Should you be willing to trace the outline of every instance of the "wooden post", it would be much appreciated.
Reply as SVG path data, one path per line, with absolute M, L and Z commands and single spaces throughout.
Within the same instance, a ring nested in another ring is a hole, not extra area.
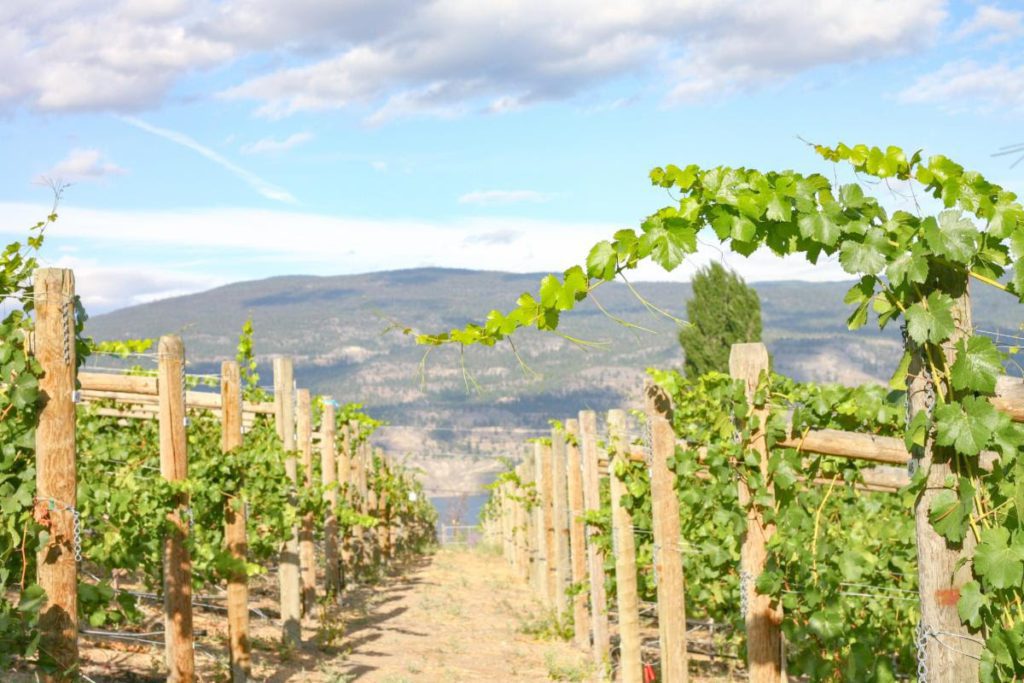
M 566 423 L 567 494 L 568 498 L 571 571 L 571 582 L 575 585 L 586 583 L 586 553 L 585 526 L 582 516 L 585 510 L 582 477 L 582 463 L 579 446 L 579 424 L 577 419 L 568 419 Z M 590 633 L 590 620 L 587 608 L 587 595 L 582 591 L 578 591 L 573 598 L 574 640 L 579 648 L 585 648 L 589 645 Z
M 352 457 L 352 431 L 351 424 L 344 424 L 342 428 L 342 447 L 338 459 L 338 474 L 339 500 L 351 502 L 352 498 Z M 352 572 L 353 562 L 351 532 L 342 532 L 339 541 L 341 554 L 340 565 L 340 572 L 342 579 L 342 589 L 344 589 L 346 578 Z
M 570 583 L 570 545 L 567 482 L 566 441 L 564 432 L 560 429 L 552 429 L 551 465 L 553 525 L 555 540 L 555 552 L 554 557 L 556 588 L 555 604 L 558 615 L 564 615 L 568 610 L 568 598 L 567 593 Z
M 251 671 L 248 608 L 248 590 L 245 566 L 247 551 L 245 501 L 238 496 L 228 496 L 225 502 L 225 541 L 230 554 L 239 564 L 239 568 L 231 572 L 228 578 L 227 597 L 229 648 L 232 683 L 245 683 Z M 234 361 L 224 361 L 221 368 L 222 426 L 222 452 L 228 453 L 242 446 L 242 403 L 240 373 L 238 363 Z
M 557 544 L 554 515 L 553 469 L 552 456 L 552 447 L 547 444 L 539 444 L 541 461 L 541 491 L 543 506 L 544 541 L 546 568 L 545 587 L 547 604 L 552 607 L 556 607 L 558 590 L 557 583 Z
M 750 505 L 751 495 L 745 479 L 741 477 L 739 483 L 739 502 L 744 507 L 750 506 L 747 512 L 747 527 L 741 551 L 741 590 L 746 592 L 747 612 L 745 616 L 746 625 L 749 680 L 753 683 L 776 683 L 782 679 L 783 673 L 781 630 L 782 612 L 781 605 L 772 608 L 770 597 L 756 592 L 756 581 L 764 570 L 767 555 L 766 544 L 775 531 L 775 526 L 764 521 L 762 513 L 756 506 Z M 761 375 L 769 371 L 769 356 L 763 343 L 745 343 L 732 345 L 729 363 L 731 377 L 745 381 L 748 401 L 752 402 Z M 760 474 L 766 481 L 768 476 L 768 454 L 764 426 L 768 416 L 768 409 L 751 405 L 751 418 L 757 426 L 753 430 L 748 447 L 760 455 Z
M 976 634 L 971 634 L 959 618 L 957 604 L 962 586 L 972 580 L 972 562 L 977 540 L 973 533 L 968 532 L 959 547 L 948 544 L 944 538 L 935 532 L 929 519 L 929 512 L 933 500 L 944 488 L 948 479 L 969 474 L 956 466 L 956 457 L 951 448 L 936 446 L 929 431 L 923 448 L 914 447 L 912 467 L 927 471 L 927 482 L 915 502 L 915 513 L 921 619 L 920 624 L 926 633 L 939 633 L 943 635 L 927 637 L 923 663 L 928 672 L 927 683 L 949 683 L 978 680 L 982 645 Z M 908 374 L 909 420 L 921 411 L 929 411 L 937 393 L 921 349 L 908 339 L 908 350 L 913 355 Z M 968 336 L 973 328 L 967 278 L 963 277 L 962 294 L 953 301 L 954 333 L 942 346 L 946 368 L 951 367 L 956 355 L 955 345 Z
M 72 270 L 46 268 L 35 270 L 34 290 L 35 308 L 34 353 L 43 373 L 39 383 L 41 409 L 36 434 L 36 498 L 37 518 L 45 514 L 49 529 L 49 540 L 39 548 L 37 559 L 37 581 L 46 593 L 47 601 L 41 612 L 39 626 L 42 635 L 40 650 L 57 668 L 57 674 L 46 679 L 60 681 L 77 679 L 78 657 L 77 566 L 75 541 L 77 506 L 76 435 L 74 395 L 76 380 L 75 284 Z
M 615 473 L 617 463 L 628 464 L 628 442 L 626 434 L 626 413 L 621 410 L 611 410 L 608 414 L 608 424 L 610 444 L 609 463 L 609 475 L 613 532 L 616 543 L 615 553 L 618 620 L 620 644 L 620 670 L 622 683 L 641 683 L 643 679 L 642 667 L 635 542 L 632 513 L 622 505 L 622 497 L 626 494 L 625 483 Z
M 376 494 L 375 507 L 379 522 L 376 529 L 378 552 L 381 561 L 385 566 L 390 560 L 390 532 L 389 505 L 386 491 L 381 490 Z M 386 477 L 389 471 L 389 463 L 382 449 L 378 447 L 375 451 L 375 455 L 378 465 L 378 477 Z
M 328 488 L 325 494 L 328 505 L 324 527 L 325 545 L 326 575 L 325 583 L 328 594 L 336 597 L 340 594 L 341 584 L 338 558 L 338 525 L 337 518 L 338 496 L 336 481 L 335 442 L 336 438 L 335 407 L 333 399 L 328 396 L 324 396 L 320 431 L 321 435 L 321 477 L 323 485 Z
M 517 565 L 521 579 L 529 581 L 531 574 L 531 558 L 529 524 L 529 515 L 527 511 L 526 490 L 525 486 L 529 479 L 527 463 L 523 462 L 517 468 L 521 485 L 517 492 L 520 500 L 516 502 L 515 511 L 515 526 L 517 553 L 518 560 Z
M 308 616 L 313 615 L 316 605 L 316 564 L 314 539 L 315 529 L 315 520 L 312 513 L 304 515 L 300 537 L 300 546 L 299 550 L 303 605 L 303 615 Z M 312 420 L 311 397 L 308 389 L 299 389 L 296 393 L 296 435 L 298 448 L 302 458 L 303 479 L 306 487 L 311 487 L 313 482 L 312 431 Z
M 545 517 L 546 501 L 544 494 L 543 456 L 543 445 L 539 442 L 534 442 L 534 457 L 533 462 L 534 468 L 533 479 L 535 490 L 535 504 L 532 516 L 532 526 L 534 534 L 532 546 L 535 559 L 533 580 L 534 590 L 537 596 L 547 602 L 548 595 L 547 588 L 547 546 Z
M 279 557 L 280 606 L 283 643 L 295 645 L 301 642 L 301 619 L 302 607 L 300 578 L 298 530 L 293 527 L 291 537 L 285 541 Z M 286 452 L 285 465 L 287 475 L 293 487 L 298 486 L 297 461 L 295 454 L 295 404 L 293 364 L 291 358 L 275 357 L 273 363 L 274 381 L 275 419 L 278 435 Z M 292 493 L 292 503 L 296 502 Z
M 610 637 L 609 630 L 603 554 L 593 539 L 599 532 L 596 527 L 587 528 L 587 560 L 590 595 L 591 646 L 595 666 L 604 667 L 608 659 L 610 651 Z M 586 510 L 600 511 L 600 481 L 598 471 L 597 423 L 596 412 L 587 410 L 579 412 L 579 418 L 582 464 L 582 480 Z
M 190 683 L 194 678 L 194 657 L 191 570 L 190 554 L 185 542 L 189 532 L 188 521 L 181 512 L 189 506 L 188 494 L 181 493 L 175 498 L 173 510 L 166 515 L 173 528 L 164 540 L 163 554 L 164 586 L 165 661 L 169 671 L 168 681 L 174 683 Z M 160 339 L 158 347 L 158 385 L 160 464 L 162 477 L 169 482 L 180 482 L 188 479 L 185 392 L 183 381 L 185 370 L 184 346 L 179 336 L 165 336 Z
M 512 481 L 505 481 L 501 489 L 501 528 L 503 555 L 506 561 L 510 566 L 514 567 L 513 532 L 513 520 Z
M 680 512 L 678 496 L 675 489 L 676 475 L 669 465 L 676 452 L 675 435 L 672 423 L 672 406 L 670 398 L 660 387 L 648 382 L 645 388 L 645 407 L 651 435 L 651 458 L 650 465 L 655 574 L 657 578 L 657 606 L 661 660 L 661 680 L 686 683 L 688 675 L 683 558 L 681 548 Z

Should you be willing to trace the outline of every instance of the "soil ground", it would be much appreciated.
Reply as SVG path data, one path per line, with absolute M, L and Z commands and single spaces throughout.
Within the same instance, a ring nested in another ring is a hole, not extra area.
M 254 578 L 250 585 L 252 661 L 252 680 L 270 683 L 387 683 L 420 682 L 584 680 L 589 674 L 585 656 L 563 640 L 544 640 L 545 611 L 524 583 L 515 577 L 501 557 L 483 550 L 454 547 L 406 561 L 375 584 L 357 586 L 345 592 L 342 608 L 319 606 L 317 616 L 303 621 L 303 646 L 291 651 L 282 651 L 276 610 L 277 576 L 272 574 Z M 83 681 L 149 683 L 165 680 L 161 634 L 130 640 L 82 635 L 79 640 Z M 218 683 L 228 679 L 227 627 L 219 596 L 202 597 L 205 606 L 194 609 L 197 679 L 202 683 Z M 163 629 L 158 604 L 144 604 L 150 618 L 132 630 L 149 634 Z M 0 672 L 0 680 L 23 683 L 36 680 L 30 671 Z
M 251 580 L 252 682 L 283 683 L 361 683 L 567 681 L 598 680 L 586 654 L 554 634 L 555 623 L 525 582 L 515 575 L 500 555 L 483 548 L 448 547 L 405 561 L 376 583 L 352 587 L 344 593 L 342 606 L 320 605 L 314 618 L 304 620 L 302 647 L 282 651 L 276 610 L 277 578 L 273 573 Z M 86 636 L 80 638 L 83 680 L 98 683 L 122 682 L 153 683 L 164 680 L 162 637 L 157 633 L 141 642 Z M 216 595 L 204 596 L 195 611 L 197 680 L 201 683 L 218 683 L 228 680 L 226 619 Z M 742 671 L 717 665 L 708 670 L 709 661 L 695 662 L 694 682 L 743 680 Z M 148 605 L 149 619 L 134 630 L 143 633 L 161 631 L 162 621 L 158 604 Z M 17 683 L 34 681 L 31 672 L 5 672 L 0 679 Z M 657 639 L 656 629 L 646 635 Z

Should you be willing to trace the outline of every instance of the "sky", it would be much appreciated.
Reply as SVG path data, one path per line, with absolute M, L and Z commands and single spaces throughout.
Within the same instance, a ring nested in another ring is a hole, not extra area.
M 646 177 L 653 166 L 690 163 L 833 172 L 802 142 L 894 145 L 947 155 L 1018 193 L 1024 193 L 1024 164 L 998 150 L 1024 141 L 1024 3 L 927 0 L 602 0 L 433 0 L 4 0 L 0 5 L 0 239 L 15 239 L 50 210 L 53 181 L 67 184 L 43 253 L 46 265 L 75 268 L 79 292 L 93 313 L 238 281 L 287 274 L 331 275 L 426 266 L 557 272 L 583 260 L 591 244 L 640 221 L 672 200 Z M 640 278 L 685 280 L 707 259 L 723 258 L 749 280 L 842 278 L 838 265 L 782 261 L 770 255 L 724 256 L 705 240 L 698 254 L 672 274 L 645 267 Z

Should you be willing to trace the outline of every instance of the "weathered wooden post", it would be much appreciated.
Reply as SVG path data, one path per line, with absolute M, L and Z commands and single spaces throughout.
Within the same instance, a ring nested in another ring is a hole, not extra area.
M 338 550 L 338 524 L 337 517 L 338 495 L 336 483 L 335 444 L 336 436 L 334 400 L 326 395 L 323 399 L 322 419 L 320 428 L 321 438 L 321 476 L 323 485 L 328 488 L 325 494 L 328 504 L 324 528 L 326 571 L 326 587 L 328 594 L 336 597 L 340 594 L 341 584 Z
M 351 503 L 352 499 L 352 432 L 351 423 L 342 425 L 342 446 L 338 458 L 338 474 L 339 500 Z M 341 555 L 340 564 L 340 572 L 342 579 L 342 589 L 344 589 L 347 578 L 353 570 L 353 556 L 351 530 L 342 530 L 339 539 L 340 551 Z
M 591 644 L 595 666 L 604 667 L 608 659 L 610 651 L 610 638 L 605 585 L 604 558 L 594 539 L 598 532 L 597 528 L 592 527 L 587 529 L 587 562 L 589 579 L 590 601 Z M 582 466 L 582 480 L 586 510 L 600 511 L 600 480 L 598 472 L 597 422 L 596 412 L 587 410 L 579 412 L 579 418 Z
M 189 510 L 189 496 L 183 492 L 176 495 L 172 509 L 167 516 L 172 528 L 164 542 L 163 552 L 164 586 L 165 661 L 169 671 L 168 681 L 174 683 L 191 683 L 194 679 L 194 655 L 191 572 L 191 558 L 185 542 L 189 532 L 189 522 L 182 513 Z M 188 470 L 184 374 L 185 370 L 184 346 L 179 336 L 162 336 L 158 345 L 158 406 L 160 465 L 162 477 L 169 482 L 181 482 L 186 480 Z
M 390 524 L 388 492 L 382 488 L 382 482 L 390 473 L 390 464 L 382 448 L 376 447 L 375 453 L 377 464 L 378 481 L 375 507 L 378 520 L 377 532 L 376 537 L 379 557 L 385 566 L 390 562 L 390 535 L 391 531 Z
M 549 595 L 547 587 L 548 565 L 545 511 L 547 503 L 544 493 L 543 446 L 539 441 L 534 443 L 534 456 L 533 460 L 534 470 L 533 479 L 535 490 L 536 498 L 532 516 L 534 536 L 533 543 L 533 548 L 535 560 L 534 567 L 534 589 L 538 597 L 548 603 Z
M 921 617 L 920 626 L 925 635 L 924 663 L 928 683 L 952 683 L 978 680 L 982 643 L 960 620 L 957 608 L 961 587 L 972 580 L 972 562 L 977 540 L 973 533 L 967 533 L 959 546 L 951 545 L 935 531 L 929 518 L 933 500 L 944 488 L 948 479 L 968 474 L 955 466 L 955 457 L 951 448 L 938 446 L 934 443 L 933 432 L 929 430 L 924 446 L 912 448 L 912 467 L 927 471 L 927 481 L 915 503 L 916 539 Z M 907 348 L 912 358 L 908 373 L 908 421 L 918 413 L 932 410 L 938 391 L 922 350 L 908 337 Z M 954 332 L 942 345 L 946 368 L 951 367 L 956 357 L 956 344 L 970 335 L 973 325 L 967 278 L 954 285 L 962 285 L 960 296 L 956 297 L 952 309 Z
M 759 508 L 751 503 L 751 494 L 745 479 L 741 477 L 739 481 L 739 503 L 747 508 L 747 528 L 741 552 L 741 591 L 746 593 L 747 612 L 745 616 L 747 635 L 748 666 L 749 678 L 752 683 L 776 683 L 782 679 L 783 672 L 781 630 L 782 612 L 781 605 L 773 608 L 770 597 L 756 592 L 756 581 L 764 570 L 767 555 L 766 544 L 775 532 L 775 525 L 766 523 Z M 729 363 L 731 377 L 745 381 L 747 398 L 751 405 L 750 419 L 755 422 L 748 447 L 760 456 L 760 476 L 768 480 L 768 453 L 764 426 L 768 417 L 768 408 L 753 406 L 753 400 L 761 374 L 769 372 L 769 356 L 763 343 L 744 343 L 732 345 Z
M 568 499 L 571 571 L 571 582 L 575 585 L 583 584 L 586 580 L 586 551 L 585 526 L 582 516 L 585 510 L 582 477 L 582 463 L 579 446 L 579 424 L 577 419 L 570 419 L 565 422 L 566 432 L 567 488 Z M 582 591 L 577 591 L 573 599 L 574 637 L 577 647 L 588 648 L 590 636 L 590 619 L 587 607 L 587 595 Z
M 295 645 L 301 642 L 301 616 L 302 608 L 300 580 L 298 530 L 293 528 L 291 537 L 285 542 L 280 554 L 279 565 L 280 599 L 283 641 L 287 644 Z M 274 379 L 275 419 L 278 435 L 286 452 L 285 465 L 287 475 L 293 487 L 298 486 L 297 461 L 295 457 L 294 376 L 292 359 L 283 357 L 275 357 L 273 363 Z
M 227 599 L 230 665 L 232 683 L 245 683 L 251 671 L 251 662 L 249 633 L 247 576 L 245 567 L 247 551 L 245 500 L 238 496 L 227 496 L 225 503 L 225 541 L 229 552 L 238 565 L 228 576 Z M 221 368 L 222 430 L 222 452 L 228 453 L 242 446 L 242 402 L 240 372 L 238 363 L 234 361 L 224 361 Z
M 303 612 L 306 616 L 312 615 L 316 606 L 316 564 L 314 539 L 315 529 L 315 520 L 312 513 L 307 513 L 303 519 L 300 535 L 300 567 L 302 584 Z M 313 483 L 312 413 L 311 396 L 308 389 L 299 389 L 296 393 L 296 435 L 298 448 L 301 455 L 304 484 L 308 489 Z
M 676 451 L 671 400 L 663 389 L 649 381 L 645 387 L 645 409 L 650 428 L 650 467 L 652 507 L 652 528 L 655 552 L 654 565 L 657 582 L 657 594 L 662 680 L 686 683 L 688 674 L 683 558 L 681 549 L 680 510 L 676 489 L 676 474 L 669 464 Z
M 622 498 L 626 494 L 625 483 L 615 473 L 618 464 L 628 465 L 628 441 L 626 433 L 626 413 L 621 410 L 610 410 L 608 416 L 609 442 L 609 475 L 613 532 L 616 543 L 615 553 L 618 618 L 620 645 L 620 670 L 623 683 L 641 683 L 643 679 L 641 652 L 640 648 L 639 607 L 636 562 L 636 554 L 633 517 L 631 511 L 622 505 Z
M 553 428 L 551 434 L 552 443 L 551 454 L 553 528 L 555 537 L 554 558 L 556 587 L 555 602 L 557 613 L 563 616 L 568 610 L 568 598 L 567 593 L 570 583 L 570 547 L 567 485 L 566 440 L 563 430 Z
M 80 552 L 76 540 L 79 536 L 77 507 L 76 422 L 74 395 L 76 380 L 75 285 L 72 270 L 45 267 L 34 272 L 35 325 L 34 334 L 34 355 L 44 373 L 39 382 L 41 406 L 35 440 L 36 450 L 36 507 L 44 509 L 49 529 L 49 540 L 39 548 L 37 559 L 37 581 L 47 594 L 47 602 L 40 615 L 39 628 L 42 635 L 40 649 L 57 667 L 57 674 L 46 679 L 60 681 L 76 679 L 78 665 L 77 556 Z
M 554 514 L 553 470 L 551 445 L 544 443 L 539 443 L 541 468 L 540 474 L 541 480 L 541 494 L 543 505 L 544 542 L 546 569 L 545 583 L 546 601 L 549 606 L 555 607 L 557 603 L 557 547 Z
M 527 511 L 526 492 L 526 485 L 529 479 L 527 463 L 523 462 L 516 468 L 519 476 L 520 486 L 517 492 L 520 499 L 516 502 L 515 511 L 515 525 L 517 556 L 517 566 L 519 574 L 524 581 L 529 581 L 531 574 L 531 557 L 529 521 L 530 517 Z

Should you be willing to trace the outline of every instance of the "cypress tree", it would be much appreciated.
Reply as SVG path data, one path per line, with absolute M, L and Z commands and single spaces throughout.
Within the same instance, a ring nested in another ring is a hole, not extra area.
M 698 271 L 692 281 L 692 298 L 687 302 L 688 324 L 679 331 L 679 340 L 685 356 L 684 369 L 688 376 L 697 377 L 710 371 L 728 372 L 728 362 L 731 344 L 760 341 L 762 330 L 760 302 L 757 293 L 734 271 L 725 269 L 719 262 L 712 262 L 709 266 Z

